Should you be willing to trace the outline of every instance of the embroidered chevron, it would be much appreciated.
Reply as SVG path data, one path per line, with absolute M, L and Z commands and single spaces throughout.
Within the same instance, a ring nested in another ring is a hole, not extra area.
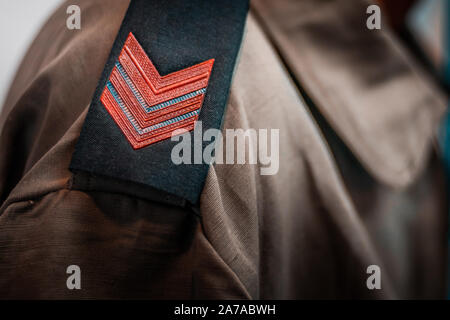
M 161 77 L 153 64 L 131 32 L 130 32 L 100 98 L 102 103 L 126 137 L 134 149 L 142 148 L 151 144 L 171 137 L 173 131 L 177 129 L 193 130 L 201 108 L 214 62 L 214 58 L 190 67 Z

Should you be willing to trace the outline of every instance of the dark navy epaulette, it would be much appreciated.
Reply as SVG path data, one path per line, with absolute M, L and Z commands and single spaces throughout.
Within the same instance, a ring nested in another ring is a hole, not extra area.
M 201 121 L 203 130 L 212 128 L 220 129 L 224 115 L 234 67 L 240 46 L 248 8 L 248 0 L 221 1 L 187 0 L 132 0 L 121 26 L 98 84 L 72 158 L 70 168 L 74 174 L 72 187 L 79 190 L 116 192 L 177 205 L 194 204 L 198 202 L 208 171 L 209 164 L 175 164 L 171 158 L 171 151 L 176 143 L 170 139 L 175 130 L 183 129 L 191 134 L 197 122 Z M 203 142 L 202 149 L 207 145 Z

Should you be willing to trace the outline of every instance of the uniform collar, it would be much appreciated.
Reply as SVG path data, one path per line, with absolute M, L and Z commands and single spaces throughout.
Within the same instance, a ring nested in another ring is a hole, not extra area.
M 277 1 L 255 0 L 250 5 L 292 73 L 324 117 L 369 173 L 383 183 L 399 187 L 407 185 L 416 179 L 425 165 L 431 148 L 436 129 L 446 107 L 445 98 L 420 67 L 399 43 L 387 26 L 383 24 L 381 30 L 369 30 L 366 26 L 368 1 L 355 0 L 281 0 Z

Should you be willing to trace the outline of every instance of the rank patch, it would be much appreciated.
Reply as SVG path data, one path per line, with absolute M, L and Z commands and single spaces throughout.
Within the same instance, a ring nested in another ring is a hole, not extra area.
M 193 130 L 196 121 L 201 121 L 203 131 L 211 129 L 220 130 L 224 119 L 233 75 L 242 41 L 243 33 L 249 5 L 248 0 L 223 1 L 219 0 L 206 1 L 202 0 L 131 0 L 115 39 L 94 93 L 75 148 L 69 169 L 73 172 L 72 189 L 87 191 L 99 191 L 124 194 L 149 200 L 182 207 L 198 204 L 210 165 L 206 162 L 194 165 L 173 162 L 172 155 L 178 142 L 170 139 L 176 129 Z M 197 150 L 205 150 L 213 141 L 201 141 L 190 145 L 192 155 Z M 190 130 L 190 137 L 194 141 L 194 133 Z
M 153 64 L 131 32 L 130 32 L 101 95 L 100 100 L 135 150 L 159 141 L 170 138 L 173 132 L 178 129 L 193 130 L 201 108 L 214 62 L 214 58 L 184 69 L 161 77 Z

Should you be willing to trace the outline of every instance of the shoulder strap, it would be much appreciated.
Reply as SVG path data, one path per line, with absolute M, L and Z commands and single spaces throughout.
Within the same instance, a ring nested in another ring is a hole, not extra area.
M 74 153 L 70 167 L 74 174 L 73 188 L 87 190 L 99 189 L 130 194 L 174 204 L 197 203 L 209 168 L 209 164 L 174 164 L 171 159 L 171 151 L 176 143 L 169 138 L 175 129 L 192 130 L 197 122 L 201 119 L 203 131 L 211 128 L 220 129 L 226 105 L 234 68 L 241 43 L 248 7 L 248 0 L 233 1 L 173 0 L 169 1 L 147 0 L 132 0 L 117 36 L 95 92 Z M 202 147 L 207 147 L 204 141 Z

